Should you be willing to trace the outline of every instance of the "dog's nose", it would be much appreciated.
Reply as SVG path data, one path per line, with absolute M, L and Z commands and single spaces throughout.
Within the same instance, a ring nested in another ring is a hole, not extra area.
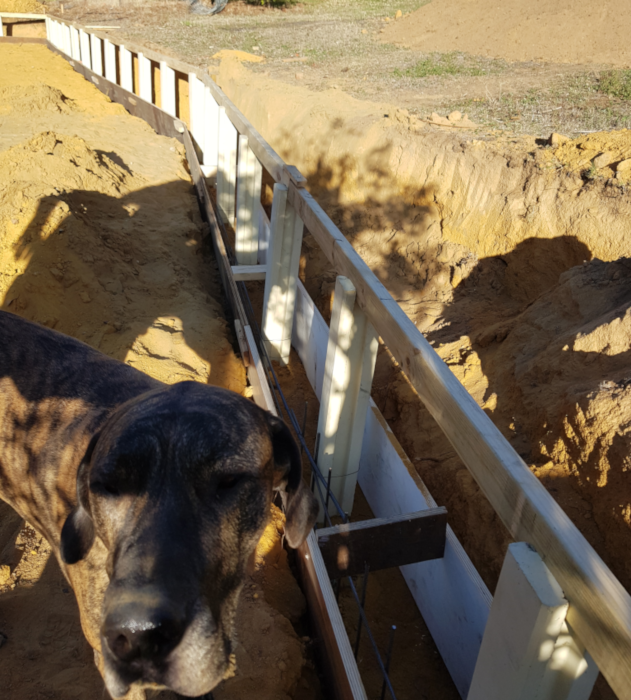
M 175 611 L 164 608 L 148 608 L 144 606 L 134 606 L 128 604 L 108 614 L 103 625 L 102 633 L 107 645 L 114 656 L 121 661 L 128 662 L 141 659 L 152 662 L 157 662 L 165 658 L 179 643 L 183 635 L 185 627 L 184 621 Z

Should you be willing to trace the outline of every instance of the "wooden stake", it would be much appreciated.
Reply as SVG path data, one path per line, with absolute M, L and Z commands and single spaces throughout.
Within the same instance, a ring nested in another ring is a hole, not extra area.
M 235 193 L 236 189 L 238 132 L 227 115 L 224 107 L 219 107 L 218 167 L 217 172 L 217 203 L 222 222 L 235 226 Z
M 161 109 L 165 111 L 172 116 L 176 117 L 176 84 L 175 71 L 168 65 L 166 61 L 160 61 L 160 68 L 161 105 Z
M 589 672 L 589 662 L 577 663 L 578 649 L 568 644 L 565 620 L 569 605 L 559 585 L 534 549 L 525 543 L 513 543 L 509 547 L 499 579 L 467 700 L 567 700 L 574 685 L 573 700 L 588 700 L 597 674 Z M 589 678 L 583 678 L 580 686 L 574 686 L 577 672 L 580 677 L 588 673 Z
M 92 63 L 92 69 L 98 76 L 104 76 L 102 50 L 102 40 L 94 34 L 89 34 Z
M 247 136 L 240 136 L 239 143 L 237 193 L 237 218 L 235 242 L 235 251 L 237 260 L 240 265 L 256 265 L 258 258 L 258 245 L 259 241 L 258 222 L 258 213 L 261 195 L 262 167 L 258 160 L 249 147 Z
M 267 252 L 267 272 L 265 282 L 263 313 L 263 335 L 269 357 L 286 365 L 289 361 L 293 321 L 300 256 L 304 225 L 294 208 L 287 202 L 287 187 L 278 183 L 274 187 L 272 211 L 270 247 Z
M 378 345 L 377 336 L 363 311 L 355 303 L 357 290 L 346 277 L 338 276 L 336 283 L 326 359 L 318 428 L 320 439 L 317 460 L 320 470 L 325 473 L 332 469 L 332 491 L 345 512 L 350 513 L 352 509 L 363 436 Z M 337 512 L 332 504 L 329 508 L 330 515 Z

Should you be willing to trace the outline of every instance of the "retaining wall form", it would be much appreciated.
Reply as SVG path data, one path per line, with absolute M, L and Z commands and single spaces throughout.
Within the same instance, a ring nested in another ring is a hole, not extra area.
M 355 313 L 364 314 L 372 330 L 387 346 L 514 538 L 530 547 L 508 551 L 490 616 L 492 597 L 449 527 L 443 558 L 402 567 L 403 574 L 462 697 L 588 699 L 599 667 L 620 700 L 631 700 L 631 597 L 459 382 L 306 189 L 301 173 L 284 163 L 207 74 L 196 67 L 49 15 L 46 19 L 48 45 L 112 99 L 148 122 L 157 132 L 183 141 L 203 214 L 208 222 L 223 284 L 234 311 L 236 332 L 257 403 L 275 411 L 265 370 L 236 286 L 237 281 L 265 279 L 265 300 L 262 324 L 266 352 L 281 362 L 287 361 L 290 342 L 296 349 L 318 398 L 332 365 L 328 357 L 332 341 L 328 327 L 298 279 L 298 260 L 305 225 L 354 294 Z M 372 400 L 366 403 L 365 424 L 352 428 L 361 432 L 358 480 L 376 517 L 389 517 L 431 508 L 436 505 Z M 314 533 L 298 552 L 303 581 L 339 698 L 366 698 Z M 261 175 L 263 167 L 275 181 L 271 222 L 260 204 Z M 217 217 L 235 229 L 237 266 L 230 265 Z M 507 617 L 499 612 L 516 590 L 519 614 Z M 203 176 L 216 175 L 217 201 L 213 207 Z M 505 672 L 500 696 L 497 672 L 498 653 Z M 540 626 L 543 617 L 559 622 L 552 638 L 549 625 Z

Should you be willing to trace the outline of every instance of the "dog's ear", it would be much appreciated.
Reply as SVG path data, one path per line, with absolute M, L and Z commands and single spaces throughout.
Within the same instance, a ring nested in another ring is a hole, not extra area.
M 275 470 L 278 475 L 280 483 L 277 487 L 281 495 L 286 515 L 285 536 L 290 547 L 297 548 L 305 540 L 315 523 L 318 512 L 318 504 L 315 497 L 306 486 L 302 478 L 302 468 L 300 452 L 294 439 L 285 423 L 275 416 L 270 415 L 269 419 L 272 435 L 273 453 L 275 465 Z
M 62 528 L 60 546 L 62 560 L 67 564 L 74 564 L 83 559 L 88 553 L 95 539 L 95 530 L 91 515 L 89 501 L 89 473 L 90 461 L 100 434 L 96 433 L 91 439 L 77 472 L 77 506 L 70 512 Z

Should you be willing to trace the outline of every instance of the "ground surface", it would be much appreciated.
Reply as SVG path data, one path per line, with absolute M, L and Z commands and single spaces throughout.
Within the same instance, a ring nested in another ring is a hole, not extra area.
M 585 3 L 508 3 L 512 13 L 487 9 L 484 0 L 456 4 L 445 0 L 424 3 L 315 1 L 281 10 L 235 3 L 215 18 L 191 16 L 183 4 L 170 2 L 105 9 L 73 7 L 64 11 L 86 23 L 118 26 L 115 32 L 207 67 L 230 97 L 286 160 L 299 166 L 321 203 L 406 311 L 627 588 L 631 587 L 628 553 L 631 521 L 630 463 L 631 377 L 628 372 L 631 332 L 629 276 L 631 205 L 630 79 L 626 45 L 617 41 L 625 33 L 626 3 L 619 0 L 593 8 Z M 373 395 L 438 502 L 448 506 L 451 524 L 492 591 L 509 539 L 479 489 L 387 355 L 381 351 Z M 327 316 L 335 274 L 307 235 L 301 273 L 311 293 Z M 237 49 L 266 59 L 246 65 L 214 56 L 224 49 Z M 593 697 L 612 697 L 601 681 Z M 444 119 L 454 111 L 468 114 L 469 119 Z M 552 131 L 571 137 L 548 140 Z
M 0 45 L 0 306 L 79 339 L 166 382 L 193 380 L 217 384 L 241 392 L 245 390 L 244 368 L 234 353 L 221 306 L 221 294 L 214 263 L 201 252 L 201 220 L 179 142 L 157 136 L 144 122 L 129 116 L 43 46 L 22 46 Z M 7 700 L 98 698 L 104 687 L 80 628 L 75 600 L 46 542 L 5 504 L 0 502 L 0 630 L 8 639 L 0 650 L 1 697 Z M 281 545 L 282 515 L 277 510 L 262 540 L 254 572 L 246 588 L 239 611 L 238 674 L 215 693 L 218 700 L 246 700 L 255 691 L 258 698 L 318 698 L 318 680 L 305 664 L 304 643 L 294 629 L 304 612 L 304 599 L 290 571 Z

